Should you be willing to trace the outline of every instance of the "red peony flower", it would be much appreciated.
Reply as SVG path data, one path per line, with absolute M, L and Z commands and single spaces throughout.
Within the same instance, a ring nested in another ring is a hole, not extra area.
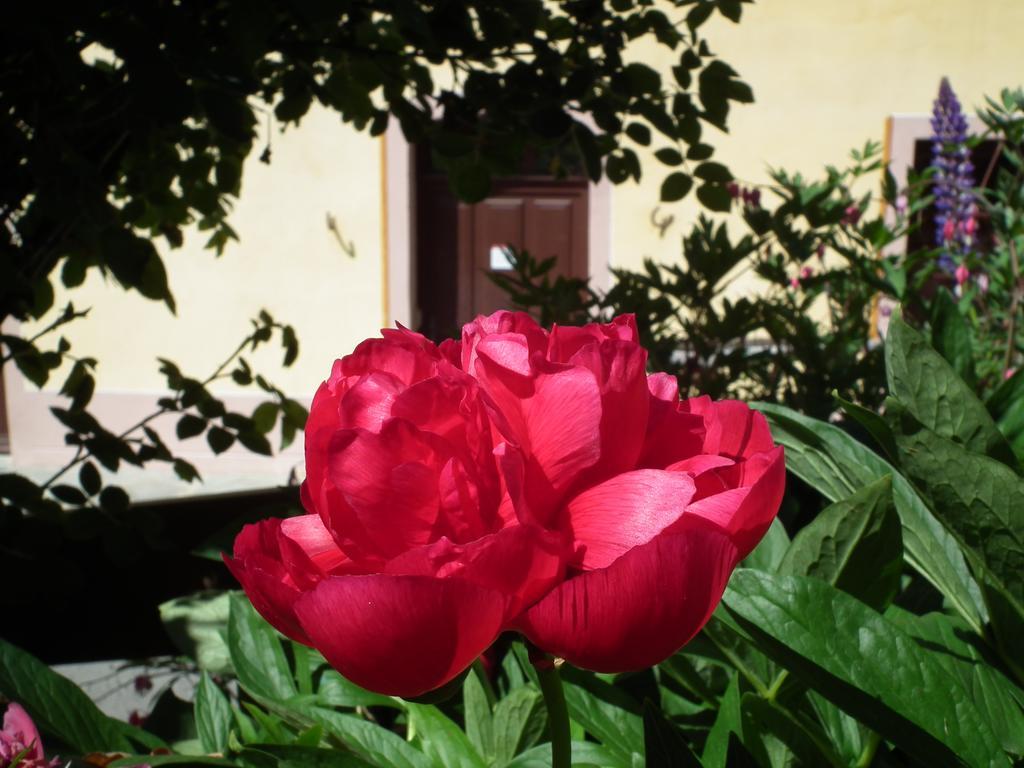
M 583 667 L 604 671 L 634 670 L 661 661 L 693 637 L 715 609 L 735 564 L 757 544 L 777 512 L 785 480 L 782 450 L 772 443 L 764 418 L 737 401 L 679 400 L 675 380 L 664 374 L 649 375 L 632 316 L 607 324 L 543 329 L 524 313 L 499 312 L 466 325 L 461 341 L 435 345 L 409 330 L 388 330 L 340 361 L 314 398 L 306 433 L 305 515 L 245 527 L 228 562 L 258 611 L 287 636 L 318 648 L 342 674 L 370 690 L 411 697 L 439 687 L 459 674 L 506 629 L 518 629 L 541 648 Z

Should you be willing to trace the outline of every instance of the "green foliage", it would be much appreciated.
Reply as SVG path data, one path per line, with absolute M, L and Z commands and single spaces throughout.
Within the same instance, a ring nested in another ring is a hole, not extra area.
M 883 610 L 897 593 L 902 569 L 903 550 L 900 523 L 893 501 L 891 477 L 886 476 L 827 508 L 797 534 L 778 567 L 780 574 L 814 576 L 852 595 L 877 610 Z
M 543 322 L 576 322 L 633 312 L 652 367 L 678 376 L 683 392 L 776 401 L 818 418 L 825 418 L 836 408 L 830 393 L 837 389 L 873 407 L 881 403 L 884 386 L 882 351 L 872 337 L 871 315 L 879 292 L 897 296 L 897 282 L 907 279 L 900 267 L 887 276 L 879 275 L 875 252 L 904 234 L 910 224 L 904 219 L 891 228 L 880 218 L 847 214 L 848 209 L 871 210 L 871 196 L 853 197 L 852 187 L 881 168 L 880 145 L 868 144 L 844 171 L 829 168 L 824 179 L 813 182 L 775 170 L 772 185 L 755 196 L 734 184 L 727 168 L 715 162 L 700 162 L 691 175 L 677 170 L 664 181 L 661 198 L 674 201 L 692 187 L 694 176 L 703 182 L 696 193 L 709 210 L 740 212 L 747 232 L 736 238 L 727 225 L 702 216 L 684 236 L 681 262 L 662 264 L 647 260 L 641 270 L 613 270 L 615 283 L 605 294 L 592 290 L 581 281 L 550 276 L 554 262 L 537 262 L 524 253 L 515 254 L 513 273 L 493 277 L 517 305 L 538 312 Z M 756 295 L 736 296 L 731 287 L 738 278 L 753 271 L 760 279 Z M 671 165 L 680 162 L 681 155 L 668 147 L 657 152 L 660 161 Z M 775 209 L 761 206 L 770 194 Z
M 623 675 L 597 675 L 563 666 L 564 693 L 572 725 L 574 764 L 618 767 L 675 765 L 694 766 L 870 765 L 1003 766 L 1024 757 L 1024 677 L 1013 642 L 1024 620 L 1020 601 L 1021 537 L 1018 470 L 985 454 L 992 444 L 975 438 L 984 419 L 947 421 L 948 398 L 970 398 L 919 335 L 895 316 L 886 357 L 890 377 L 914 382 L 931 375 L 931 388 L 900 388 L 887 399 L 884 419 L 865 409 L 856 411 L 893 451 L 891 464 L 838 427 L 776 406 L 763 405 L 776 439 L 786 447 L 788 467 L 835 501 L 791 539 L 778 524 L 732 578 L 721 607 L 696 639 L 657 668 Z M 249 768 L 307 765 L 421 768 L 450 765 L 531 768 L 549 764 L 549 727 L 535 671 L 521 642 L 515 639 L 489 671 L 478 665 L 462 682 L 462 695 L 431 705 L 364 692 L 328 668 L 318 653 L 281 639 L 239 594 L 231 596 L 226 640 L 240 690 L 236 701 L 203 672 L 195 701 L 196 728 L 204 751 L 224 756 L 197 760 Z M 913 418 L 911 405 L 919 409 L 944 435 Z M 962 402 L 964 414 L 978 414 L 979 401 Z M 185 762 L 185 755 L 174 755 L 166 763 Z
M 6 602 L 47 602 L 68 589 L 68 580 L 83 578 L 74 574 L 75 563 L 87 563 L 99 555 L 115 566 L 128 567 L 154 553 L 167 553 L 173 545 L 166 535 L 164 518 L 144 506 L 135 505 L 114 474 L 124 466 L 143 468 L 162 463 L 187 482 L 202 480 L 196 467 L 170 449 L 153 424 L 158 420 L 174 425 L 178 439 L 189 440 L 204 437 L 217 454 L 237 444 L 262 455 L 273 452 L 267 435 L 277 426 L 281 449 L 288 446 L 306 423 L 307 409 L 253 370 L 245 358 L 264 345 L 279 339 L 285 355 L 293 359 L 297 346 L 293 330 L 265 312 L 251 322 L 251 331 L 213 372 L 201 379 L 187 375 L 171 360 L 157 359 L 168 389 L 155 408 L 126 429 L 109 429 L 89 410 L 96 360 L 76 360 L 60 392 L 67 402 L 50 410 L 65 430 L 65 442 L 75 450 L 68 460 L 44 482 L 13 473 L 0 473 L 0 536 L 7 554 L 0 562 L 0 575 L 8 584 L 23 579 L 32 587 L 10 595 Z M 259 389 L 268 399 L 256 408 L 256 417 L 272 411 L 274 418 L 270 424 L 231 410 L 210 389 L 227 379 Z M 34 338 L 33 343 L 65 322 L 83 316 L 70 305 L 61 318 Z M 59 362 L 74 359 L 65 343 L 59 343 L 53 353 Z M 5 336 L 0 340 L 19 362 L 17 350 Z M 50 376 L 44 373 L 40 387 Z
M 7 234 L 0 242 L 0 316 L 40 317 L 53 301 L 52 277 L 76 288 L 93 268 L 146 297 L 175 306 L 156 239 L 177 249 L 190 225 L 208 233 L 207 246 L 219 253 L 237 236 L 228 219 L 242 187 L 244 160 L 260 145 L 260 160 L 271 163 L 274 123 L 297 125 L 316 103 L 337 113 L 343 121 L 376 137 L 395 119 L 408 140 L 429 149 L 459 197 L 470 202 L 485 198 L 493 177 L 518 170 L 526 153 L 542 149 L 555 176 L 581 163 L 595 181 L 605 175 L 614 182 L 640 178 L 640 161 L 632 145 L 647 146 L 654 132 L 682 151 L 700 141 L 702 123 L 724 128 L 732 104 L 752 101 L 751 89 L 709 49 L 700 28 L 715 11 L 737 21 L 740 2 L 678 2 L 663 11 L 646 3 L 438 3 L 363 0 L 341 4 L 278 3 L 142 4 L 56 16 L 37 6 L 20 7 L 4 28 L 0 129 L 6 149 L 0 169 L 0 214 Z M 641 62 L 625 62 L 626 45 L 647 38 L 679 61 L 670 80 Z M 451 71 L 453 82 L 443 85 L 435 80 L 439 65 Z
M 485 196 L 492 177 L 516 168 L 525 152 L 542 149 L 556 175 L 580 159 L 591 178 L 638 179 L 642 168 L 633 145 L 655 147 L 666 202 L 695 193 L 707 210 L 739 212 L 745 232 L 739 237 L 704 215 L 684 238 L 684 261 L 618 273 L 615 287 L 601 295 L 520 253 L 501 283 L 521 306 L 538 309 L 545 324 L 635 312 L 654 368 L 672 372 L 690 392 L 758 398 L 792 472 L 832 505 L 801 508 L 807 524 L 789 533 L 779 521 L 735 574 L 722 605 L 693 642 L 654 669 L 605 676 L 561 666 L 575 764 L 586 766 L 1004 766 L 1024 759 L 1024 670 L 1017 647 L 1024 630 L 1024 528 L 1020 461 L 1024 444 L 1024 374 L 1005 376 L 1019 361 L 1021 186 L 1024 96 L 1009 91 L 984 114 L 1011 165 L 984 194 L 995 231 L 989 293 L 967 286 L 955 297 L 941 287 L 928 250 L 903 256 L 876 256 L 913 227 L 927 200 L 927 186 L 912 179 L 907 210 L 891 220 L 870 216 L 875 197 L 853 192 L 859 181 L 881 169 L 877 145 L 853 153 L 851 166 L 812 181 L 777 170 L 764 190 L 741 189 L 702 140 L 704 124 L 723 128 L 732 103 L 750 101 L 750 91 L 698 34 L 715 12 L 735 22 L 743 11 L 739 0 L 678 0 L 676 20 L 646 2 L 530 3 L 288 5 L 274 8 L 228 4 L 108 11 L 88 25 L 77 19 L 28 24 L 4 57 L 99 43 L 113 59 L 55 58 L 1 95 L 6 111 L 29 127 L 24 98 L 62 60 L 69 82 L 87 81 L 70 100 L 52 99 L 83 185 L 34 185 L 67 169 L 38 166 L 4 175 L 1 210 L 12 236 L 0 252 L 0 314 L 39 317 L 53 302 L 52 273 L 73 288 L 95 267 L 144 295 L 174 305 L 152 236 L 176 246 L 190 221 L 212 231 L 210 246 L 219 249 L 233 236 L 225 216 L 241 185 L 242 162 L 255 143 L 259 101 L 281 122 L 297 123 L 317 101 L 377 135 L 394 116 L 409 139 L 426 145 L 465 201 Z M 0 694 L 24 703 L 45 734 L 72 753 L 137 751 L 112 765 L 366 768 L 531 768 L 550 765 L 552 722 L 528 651 L 519 638 L 500 638 L 489 659 L 452 686 L 463 695 L 415 703 L 362 690 L 331 669 L 317 652 L 283 638 L 238 594 L 164 606 L 168 624 L 201 667 L 191 719 L 166 755 L 162 739 L 102 716 L 81 691 L 11 644 L 0 641 Z M 107 431 L 89 412 L 96 360 L 75 360 L 61 390 L 69 406 L 53 410 L 76 449 L 77 483 L 0 476 L 5 532 L 43 524 L 88 539 L 104 519 L 128 518 L 131 500 L 98 469 L 163 460 L 191 480 L 197 471 L 171 453 L 146 421 L 129 435 Z M 181 439 L 205 439 L 212 450 L 271 451 L 268 435 L 279 428 L 282 448 L 302 429 L 306 412 L 251 368 L 244 355 L 279 334 L 286 366 L 299 352 L 294 332 L 263 312 L 245 341 L 210 378 L 189 378 L 171 361 L 160 361 L 171 392 L 156 415 L 172 416 Z M 43 350 L 38 338 L 84 315 L 70 306 L 37 338 L 1 337 L 5 358 L 41 387 L 70 352 L 66 340 Z M 621 56 L 624 43 L 648 36 L 679 54 L 672 78 Z M 228 377 L 269 395 L 250 415 L 232 413 L 208 391 L 213 380 Z M 900 300 L 922 334 L 894 315 L 884 350 L 872 339 L 871 314 L 879 294 Z M 732 298 L 728 287 L 743 270 L 756 272 L 767 288 L 761 297 Z M 146 123 L 127 135 L 108 115 L 111 99 Z M 458 89 L 439 90 L 430 67 L 450 66 Z M 886 175 L 877 196 L 893 206 L 898 190 Z M 7 126 L 14 159 L 24 152 L 25 136 Z M 39 10 L 27 5 L 17 13 L 36 23 Z
M 869 607 L 815 579 L 794 576 L 782 577 L 741 570 L 735 573 L 724 601 L 759 647 L 839 707 L 902 748 L 933 765 L 959 765 L 958 757 L 973 766 L 995 766 L 1005 763 L 995 739 L 967 691 L 955 683 L 945 669 L 910 638 Z M 954 721 L 959 727 L 950 729 L 947 724 Z M 870 652 L 871 663 L 863 663 Z
M 136 737 L 136 730 L 103 714 L 81 689 L 24 651 L 0 639 L 0 695 L 19 702 L 28 712 L 38 727 L 79 752 L 129 750 L 133 739 L 140 744 L 160 746 L 159 740 L 149 736 Z

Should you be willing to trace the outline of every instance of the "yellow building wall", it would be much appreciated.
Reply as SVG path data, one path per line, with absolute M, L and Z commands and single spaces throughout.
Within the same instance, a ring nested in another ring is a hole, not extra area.
M 99 357 L 98 387 L 103 390 L 159 392 L 164 386 L 153 359 L 157 354 L 178 361 L 187 373 L 201 376 L 212 370 L 248 330 L 247 320 L 265 306 L 277 319 L 294 325 L 302 346 L 295 368 L 280 371 L 277 347 L 257 357 L 277 384 L 293 395 L 308 397 L 330 369 L 331 362 L 385 324 L 382 203 L 383 165 L 382 142 L 348 128 L 334 115 L 315 107 L 296 128 L 272 135 L 272 164 L 261 164 L 255 151 L 246 164 L 242 195 L 230 220 L 240 237 L 219 260 L 204 248 L 202 232 L 188 237 L 184 248 L 166 254 L 171 285 L 179 304 L 176 318 L 162 306 L 111 286 L 97 275 L 69 295 L 78 307 L 92 306 L 90 318 L 66 329 L 77 354 Z M 941 76 L 947 75 L 968 109 L 1006 85 L 1016 85 L 1024 64 L 1018 31 L 1024 28 L 1024 0 L 855 0 L 768 0 L 744 7 L 743 21 L 737 26 L 717 15 L 702 29 L 712 48 L 753 87 L 756 103 L 733 107 L 728 136 L 708 127 L 704 138 L 742 181 L 763 184 L 769 164 L 814 175 L 826 164 L 843 164 L 849 149 L 869 139 L 882 140 L 886 117 L 894 113 L 928 113 Z M 668 262 L 680 258 L 680 240 L 700 211 L 692 198 L 680 204 L 660 205 L 657 193 L 666 170 L 651 157 L 642 182 L 612 189 L 611 264 L 617 267 L 637 267 L 646 255 Z M 634 48 L 634 55 L 668 74 L 676 58 L 659 46 Z M 347 256 L 325 223 L 332 214 L 344 239 L 355 246 L 356 258 Z M 661 239 L 649 219 L 659 204 L 659 217 L 674 215 L 674 223 Z
M 124 291 L 95 271 L 80 289 L 58 293 L 55 312 L 70 298 L 77 308 L 92 307 L 88 318 L 65 327 L 75 355 L 98 357 L 97 390 L 155 392 L 166 388 L 154 357 L 166 357 L 178 363 L 186 374 L 201 378 L 211 374 L 252 328 L 247 321 L 265 307 L 279 322 L 293 324 L 300 343 L 299 361 L 291 369 L 281 369 L 282 351 L 276 339 L 248 358 L 264 369 L 269 380 L 296 397 L 310 397 L 329 372 L 334 359 L 350 351 L 359 340 L 376 333 L 383 323 L 382 278 L 382 157 L 380 141 L 343 124 L 336 114 L 314 107 L 298 127 L 271 135 L 272 163 L 260 163 L 261 143 L 246 162 L 241 195 L 229 219 L 240 240 L 229 243 L 222 257 L 203 247 L 209 233 L 190 232 L 183 247 L 172 251 L 159 242 L 177 305 L 177 317 L 160 304 Z M 355 258 L 348 256 L 326 224 L 331 215 L 345 243 L 354 246 Z M 228 378 L 212 388 L 225 394 L 238 389 Z M 38 323 L 23 329 L 28 335 L 40 327 Z M 58 375 L 50 383 L 58 389 L 62 380 Z
M 886 117 L 895 113 L 929 113 L 942 75 L 949 77 L 966 110 L 972 110 L 1005 86 L 1018 87 L 1024 79 L 1024 52 L 1019 33 L 1024 27 L 1024 0 L 767 0 L 744 6 L 742 22 L 734 24 L 716 14 L 702 30 L 710 45 L 754 90 L 755 104 L 734 106 L 729 116 L 729 135 L 705 128 L 718 156 L 742 182 L 765 183 L 768 165 L 810 175 L 820 174 L 826 164 L 843 165 L 850 149 L 862 146 L 867 139 L 883 141 Z M 661 240 L 649 222 L 665 167 L 650 159 L 642 183 L 614 188 L 612 250 L 614 267 L 637 267 L 646 255 L 666 262 L 680 258 L 680 239 L 700 212 L 693 200 L 660 207 L 659 216 L 674 214 L 675 223 Z M 666 74 L 675 61 L 662 47 L 648 46 L 635 54 Z

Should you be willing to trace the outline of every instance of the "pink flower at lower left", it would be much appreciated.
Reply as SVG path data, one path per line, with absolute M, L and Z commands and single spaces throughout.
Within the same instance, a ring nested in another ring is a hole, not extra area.
M 0 768 L 56 768 L 61 764 L 57 758 L 46 760 L 38 730 L 26 711 L 18 704 L 13 702 L 8 705 L 3 721 L 3 727 L 0 731 Z

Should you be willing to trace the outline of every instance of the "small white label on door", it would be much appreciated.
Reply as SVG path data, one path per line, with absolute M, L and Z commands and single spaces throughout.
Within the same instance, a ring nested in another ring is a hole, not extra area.
M 508 271 L 514 269 L 510 251 L 508 246 L 504 244 L 495 244 L 491 246 L 489 253 L 489 263 L 491 271 Z

